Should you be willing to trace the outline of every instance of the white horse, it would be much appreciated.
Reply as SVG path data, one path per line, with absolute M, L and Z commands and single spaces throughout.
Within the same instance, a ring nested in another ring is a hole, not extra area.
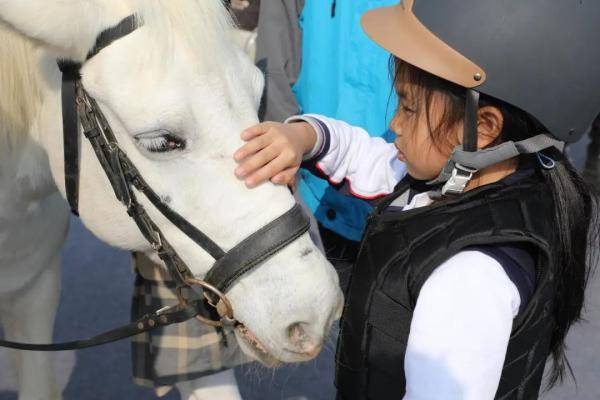
M 144 23 L 139 29 L 108 46 L 82 67 L 82 81 L 87 92 L 97 100 L 126 153 L 153 188 L 171 207 L 227 250 L 292 207 L 294 200 L 286 188 L 267 184 L 249 191 L 234 175 L 233 151 L 240 146 L 239 131 L 257 122 L 256 112 L 264 83 L 260 73 L 230 38 L 231 27 L 227 13 L 219 0 L 0 0 L 0 314 L 7 339 L 38 343 L 50 342 L 59 293 L 60 249 L 68 227 L 68 210 L 65 199 L 60 90 L 60 75 L 55 62 L 57 57 L 83 61 L 99 33 L 134 13 Z M 268 364 L 309 360 L 317 354 L 343 301 L 335 272 L 306 234 L 234 284 L 228 293 L 237 317 L 252 333 L 235 332 L 244 352 Z M 151 249 L 114 195 L 89 143 L 81 139 L 80 219 L 97 237 L 116 247 L 152 254 Z M 21 400 L 60 399 L 46 353 L 14 352 Z M 214 261 L 206 253 L 170 223 L 141 195 L 137 197 L 183 260 L 198 277 L 202 277 Z M 185 399 L 223 399 L 240 397 L 231 371 L 181 386 Z M 168 150 L 166 135 L 176 138 L 184 149 Z M 268 356 L 255 349 L 251 339 L 258 339 Z

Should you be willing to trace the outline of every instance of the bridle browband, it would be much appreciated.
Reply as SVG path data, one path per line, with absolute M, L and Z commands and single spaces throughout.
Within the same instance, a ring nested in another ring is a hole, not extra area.
M 135 166 L 120 147 L 112 130 L 96 101 L 82 87 L 80 71 L 83 64 L 67 60 L 59 60 L 58 65 L 63 74 L 62 85 L 62 106 L 64 138 L 65 185 L 67 199 L 74 214 L 78 216 L 79 160 L 79 121 L 82 127 L 84 136 L 88 139 L 112 187 L 116 197 L 126 208 L 128 214 L 135 222 L 142 234 L 165 264 L 171 277 L 175 281 L 179 304 L 145 316 L 130 324 L 88 339 L 56 344 L 29 344 L 0 340 L 0 346 L 24 350 L 55 351 L 78 349 L 108 343 L 160 327 L 196 318 L 210 326 L 230 328 L 240 323 L 235 320 L 231 303 L 224 294 L 235 281 L 308 231 L 310 222 L 297 204 L 281 216 L 257 231 L 228 251 L 222 249 L 204 233 L 191 224 L 162 200 L 160 196 L 149 186 Z M 207 252 L 215 261 L 203 280 L 196 279 L 139 202 L 134 189 L 145 196 L 156 209 L 183 233 Z M 98 36 L 95 46 L 87 55 L 86 61 L 117 40 L 138 29 L 138 20 L 133 15 L 124 19 L 117 25 L 104 31 Z M 201 294 L 201 300 L 190 301 L 183 296 L 184 287 Z

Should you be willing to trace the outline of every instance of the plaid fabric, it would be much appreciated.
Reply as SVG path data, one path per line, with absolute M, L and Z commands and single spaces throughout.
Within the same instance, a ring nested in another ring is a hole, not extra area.
M 250 361 L 239 348 L 233 332 L 229 332 L 225 337 L 214 328 L 205 325 L 196 320 L 191 320 L 186 322 L 169 326 L 132 337 L 132 362 L 134 382 L 139 385 L 155 388 L 159 394 L 168 392 L 169 387 L 180 381 L 192 380 L 243 364 Z M 133 253 L 133 262 L 137 275 L 132 303 L 132 320 L 164 307 L 177 304 L 174 284 L 163 267 L 156 265 L 142 254 Z

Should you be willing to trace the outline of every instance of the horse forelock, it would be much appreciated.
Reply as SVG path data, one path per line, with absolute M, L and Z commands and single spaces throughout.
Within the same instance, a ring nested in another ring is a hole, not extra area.
M 36 55 L 36 43 L 20 34 L 0 22 L 0 140 L 8 140 L 13 143 L 17 143 L 28 134 L 31 126 L 36 118 L 42 102 L 41 81 L 41 76 Z
M 233 23 L 230 15 L 220 0 L 138 0 L 136 14 L 150 34 L 153 40 L 147 51 L 155 65 L 169 61 L 169 55 L 173 53 L 175 43 L 183 43 L 189 51 L 189 55 L 194 59 L 194 65 L 202 66 L 212 61 L 221 65 L 229 47 L 223 44 L 231 40 L 230 36 L 232 31 Z

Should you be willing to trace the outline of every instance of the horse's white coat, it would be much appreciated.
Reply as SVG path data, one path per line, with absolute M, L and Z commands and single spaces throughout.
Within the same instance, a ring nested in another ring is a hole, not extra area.
M 85 64 L 82 70 L 84 86 L 99 102 L 120 143 L 150 185 L 182 215 L 226 249 L 285 212 L 294 202 L 287 189 L 268 184 L 250 191 L 234 177 L 232 154 L 241 144 L 238 132 L 256 122 L 256 112 L 263 85 L 262 76 L 229 38 L 230 25 L 220 0 L 55 0 L 0 0 L 0 19 L 30 39 L 0 29 L 0 44 L 9 41 L 15 46 L 0 46 L 0 92 L 13 93 L 1 98 L 0 125 L 10 126 L 10 132 L 0 131 L 0 297 L 0 308 L 8 337 L 37 342 L 50 341 L 58 291 L 59 251 L 67 228 L 68 214 L 64 197 L 61 111 L 60 104 L 60 75 L 54 61 L 56 55 L 82 60 L 99 32 L 135 12 L 145 25 L 109 47 Z M 305 361 L 322 342 L 342 301 L 335 272 L 305 234 L 257 269 L 240 279 L 228 292 L 237 316 L 260 340 L 273 357 L 284 362 Z M 81 218 L 88 228 L 107 243 L 127 249 L 150 252 L 150 248 L 114 196 L 88 142 L 82 141 L 80 200 Z M 35 353 L 23 353 L 19 363 L 20 399 L 58 399 L 49 368 L 39 368 L 40 363 L 48 364 L 48 357 Z M 170 224 L 141 195 L 137 196 L 181 257 L 199 278 L 209 269 L 213 259 Z M 159 154 L 148 151 L 160 131 L 167 130 L 187 141 L 185 151 Z M 300 343 L 290 339 L 288 328 L 299 322 L 305 335 Z M 253 355 L 253 350 L 241 340 L 242 349 Z

